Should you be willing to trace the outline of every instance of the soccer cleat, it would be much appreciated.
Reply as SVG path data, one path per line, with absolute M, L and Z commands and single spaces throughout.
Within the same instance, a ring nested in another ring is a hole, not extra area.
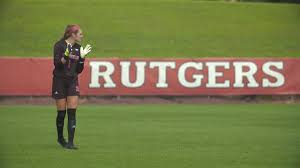
M 67 149 L 76 150 L 79 149 L 75 146 L 73 145 L 75 144 L 67 143 L 65 147 Z
M 63 138 L 59 139 L 56 141 L 63 147 L 65 147 L 67 144 L 66 140 Z

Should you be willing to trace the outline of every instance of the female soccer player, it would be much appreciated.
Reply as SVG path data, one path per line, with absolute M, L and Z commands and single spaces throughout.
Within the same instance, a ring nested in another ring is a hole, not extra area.
M 55 43 L 54 48 L 54 64 L 52 90 L 52 97 L 56 100 L 57 112 L 56 122 L 58 139 L 58 143 L 63 147 L 69 149 L 77 149 L 73 142 L 76 124 L 76 110 L 78 103 L 79 92 L 78 79 L 78 75 L 83 71 L 84 67 L 85 56 L 91 51 L 91 46 L 87 45 L 84 49 L 78 42 L 82 41 L 83 35 L 82 31 L 79 25 L 68 25 L 65 30 L 64 35 L 62 39 Z M 64 124 L 64 119 L 67 111 L 68 117 L 68 143 L 64 138 L 63 134 Z

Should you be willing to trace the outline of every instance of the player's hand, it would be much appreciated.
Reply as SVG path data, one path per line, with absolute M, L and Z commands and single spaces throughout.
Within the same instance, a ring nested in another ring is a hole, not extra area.
M 67 44 L 67 47 L 64 53 L 66 57 L 70 57 L 69 56 L 71 52 L 71 44 Z
M 66 63 L 66 59 L 63 57 L 62 56 L 61 61 L 64 65 Z
M 71 44 L 67 44 L 67 47 L 64 53 L 64 58 L 66 61 L 69 57 L 71 52 Z
M 91 52 L 91 45 L 89 44 L 87 44 L 85 48 L 81 47 L 80 50 L 80 54 L 81 58 L 85 58 L 86 55 L 90 52 Z

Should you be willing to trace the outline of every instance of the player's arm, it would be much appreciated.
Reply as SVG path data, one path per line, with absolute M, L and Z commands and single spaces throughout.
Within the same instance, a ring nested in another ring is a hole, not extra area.
M 79 60 L 77 66 L 77 72 L 78 74 L 82 72 L 84 68 L 85 55 L 86 56 L 90 51 L 91 53 L 91 45 L 87 44 L 85 48 L 81 47 L 80 48 L 80 55 Z
M 56 45 L 55 43 L 54 50 L 54 63 L 55 67 L 63 67 L 63 64 L 65 64 L 69 58 L 70 54 L 70 48 L 69 44 L 65 50 L 64 47 L 58 43 Z
M 59 68 L 62 67 L 64 66 L 62 65 L 66 62 L 63 60 L 64 54 L 63 47 L 61 46 L 57 43 L 56 45 L 55 43 L 54 50 L 54 63 L 55 67 Z

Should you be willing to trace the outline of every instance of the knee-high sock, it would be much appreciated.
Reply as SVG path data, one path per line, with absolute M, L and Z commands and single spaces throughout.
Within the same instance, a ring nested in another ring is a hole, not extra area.
M 66 110 L 58 110 L 57 112 L 56 123 L 57 131 L 58 139 L 62 139 L 63 137 L 64 121 L 65 116 L 66 112 Z
M 76 109 L 67 109 L 68 117 L 68 140 L 70 144 L 73 144 L 74 137 L 76 124 Z

